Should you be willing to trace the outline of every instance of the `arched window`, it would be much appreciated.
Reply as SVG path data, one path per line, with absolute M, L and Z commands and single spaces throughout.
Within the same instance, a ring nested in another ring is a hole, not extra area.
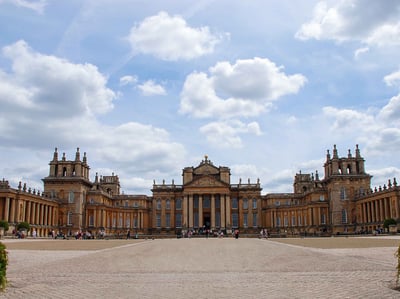
M 252 201 L 252 205 L 253 209 L 257 209 L 257 200 L 255 197 Z
M 248 209 L 248 199 L 243 199 L 243 209 Z
M 63 177 L 67 176 L 67 169 L 65 166 L 63 169 L 63 174 L 62 175 Z
M 161 210 L 161 199 L 157 199 L 156 205 L 156 209 L 159 210 Z
M 345 187 L 341 187 L 340 192 L 340 198 L 341 200 L 345 200 L 346 198 L 346 189 Z
M 231 203 L 232 203 L 232 207 L 230 208 L 237 209 L 238 207 L 238 199 L 236 198 L 232 198 Z
M 176 198 L 175 205 L 175 209 L 177 210 L 181 210 L 182 208 L 182 199 L 178 198 L 177 200 Z
M 351 166 L 352 165 L 348 164 L 346 170 L 347 174 L 351 174 Z

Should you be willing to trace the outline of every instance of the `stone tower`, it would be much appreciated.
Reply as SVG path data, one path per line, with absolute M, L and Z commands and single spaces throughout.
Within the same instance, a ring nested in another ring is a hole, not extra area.
M 77 149 L 74 160 L 67 160 L 64 152 L 60 161 L 58 157 L 57 147 L 54 152 L 53 159 L 49 164 L 50 166 L 49 175 L 43 179 L 44 185 L 44 191 L 47 196 L 56 200 L 60 203 L 60 209 L 58 217 L 58 224 L 60 229 L 65 233 L 72 233 L 85 227 L 84 218 L 85 220 L 85 211 L 86 195 L 92 186 L 92 184 L 89 179 L 89 167 L 87 163 L 86 153 L 81 161 L 80 156 L 79 147 Z
M 347 157 L 343 157 L 339 158 L 336 144 L 334 146 L 332 158 L 328 149 L 327 154 L 326 161 L 324 165 L 325 176 L 324 183 L 327 189 L 328 195 L 330 215 L 330 221 L 333 233 L 342 232 L 351 232 L 357 229 L 357 221 L 360 217 L 356 212 L 354 199 L 356 194 L 363 193 L 367 190 L 369 190 L 372 176 L 365 172 L 364 164 L 365 160 L 361 156 L 357 144 L 354 157 L 349 149 Z

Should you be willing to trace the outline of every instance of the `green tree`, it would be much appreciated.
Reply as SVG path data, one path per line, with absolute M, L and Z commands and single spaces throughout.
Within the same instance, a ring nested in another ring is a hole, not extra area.
M 0 220 L 0 227 L 3 227 L 5 232 L 7 232 L 9 228 L 9 226 L 8 222 L 4 220 Z
M 18 222 L 17 229 L 17 230 L 26 229 L 28 232 L 30 228 L 30 226 L 28 222 L 20 222 L 19 224 Z
M 7 253 L 5 245 L 2 243 L 0 243 L 0 290 L 2 291 L 5 289 L 7 281 L 6 277 L 6 273 L 8 262 L 8 253 Z
M 397 223 L 395 219 L 391 218 L 386 218 L 388 219 L 385 219 L 383 224 L 384 228 L 388 229 L 389 227 L 389 225 L 396 225 Z

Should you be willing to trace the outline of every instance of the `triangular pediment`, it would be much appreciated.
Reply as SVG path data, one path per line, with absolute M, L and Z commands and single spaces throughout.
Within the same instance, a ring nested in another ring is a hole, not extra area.
M 215 177 L 206 175 L 195 179 L 187 185 L 185 186 L 188 187 L 226 187 L 229 185 L 225 183 L 220 181 L 220 180 L 215 179 Z
M 194 174 L 195 175 L 212 175 L 219 174 L 219 169 L 213 165 L 208 163 L 206 164 L 201 164 L 193 170 Z

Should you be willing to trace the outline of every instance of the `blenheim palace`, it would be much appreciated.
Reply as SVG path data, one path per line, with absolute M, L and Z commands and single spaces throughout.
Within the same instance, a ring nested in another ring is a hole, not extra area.
M 263 195 L 259 179 L 254 182 L 240 180 L 237 185 L 230 182 L 230 167 L 216 166 L 206 157 L 197 167 L 186 167 L 182 170 L 182 184 L 153 183 L 151 196 L 120 193 L 120 183 L 118 175 L 104 176 L 95 175 L 94 181 L 90 181 L 86 152 L 81 159 L 78 147 L 74 160 L 67 160 L 64 153 L 60 160 L 56 148 L 49 166 L 49 175 L 43 179 L 44 189 L 42 193 L 32 189 L 21 183 L 15 188 L 11 187 L 6 179 L 0 180 L 0 220 L 8 221 L 10 227 L 9 234 L 19 222 L 27 222 L 31 225 L 29 235 L 35 230 L 38 236 L 46 236 L 52 231 L 60 232 L 67 235 L 72 235 L 79 231 L 110 236 L 125 234 L 129 231 L 140 236 L 174 236 L 187 232 L 201 233 L 204 229 L 229 233 L 234 229 L 238 229 L 242 235 L 255 235 L 265 228 L 272 235 L 321 235 L 368 232 L 381 228 L 386 218 L 400 219 L 399 201 L 400 197 L 400 190 L 395 178 L 378 188 L 371 189 L 371 176 L 365 170 L 365 162 L 357 145 L 353 155 L 349 149 L 346 156 L 340 158 L 335 145 L 332 152 L 327 151 L 323 179 L 318 173 L 312 174 L 297 173 L 294 178 L 293 191 L 286 193 L 272 193 Z

